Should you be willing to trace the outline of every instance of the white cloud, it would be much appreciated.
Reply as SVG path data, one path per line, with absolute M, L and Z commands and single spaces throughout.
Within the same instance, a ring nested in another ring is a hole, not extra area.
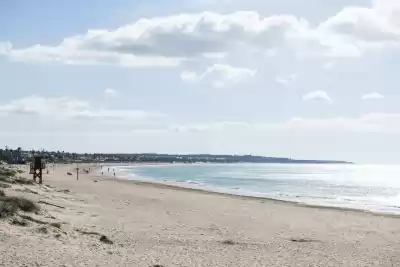
M 144 18 L 112 30 L 107 29 L 89 30 L 85 34 L 67 37 L 58 44 L 54 46 L 39 44 L 24 48 L 12 48 L 11 44 L 2 45 L 1 54 L 6 55 L 13 60 L 25 62 L 53 62 L 67 64 L 109 64 L 132 67 L 155 66 L 176 66 L 188 59 L 211 58 L 223 58 L 233 51 L 245 54 L 249 51 L 259 51 L 262 55 L 276 54 L 279 49 L 291 49 L 302 55 L 322 55 L 352 57 L 361 55 L 365 47 L 354 39 L 347 38 L 348 32 L 342 30 L 344 24 L 349 23 L 357 24 L 362 23 L 351 19 L 353 14 L 357 15 L 366 9 L 356 8 L 349 10 L 345 10 L 314 28 L 304 19 L 300 19 L 292 15 L 275 15 L 267 17 L 263 17 L 255 11 L 240 11 L 228 14 L 222 14 L 207 12 L 192 14 L 180 14 L 166 17 Z M 358 35 L 358 31 L 350 31 L 354 36 Z M 387 27 L 391 30 L 393 25 L 387 23 Z M 380 30 L 389 30 L 381 26 Z
M 240 11 L 228 14 L 222 14 L 207 12 L 150 18 L 143 18 L 115 29 L 91 29 L 83 34 L 64 38 L 59 44 L 54 46 L 42 44 L 38 44 L 24 48 L 13 48 L 11 43 L 6 42 L 0 43 L 0 55 L 5 55 L 15 61 L 32 62 L 56 62 L 66 64 L 109 64 L 132 67 L 157 66 L 176 66 L 189 59 L 207 58 L 212 59 L 225 58 L 233 51 L 245 54 L 249 51 L 259 51 L 261 55 L 276 54 L 278 50 L 289 49 L 300 55 L 313 55 L 335 57 L 359 57 L 369 50 L 373 50 L 393 47 L 400 48 L 400 3 L 396 0 L 374 0 L 370 7 L 347 7 L 318 25 L 312 26 L 307 20 L 291 15 L 275 15 L 264 17 L 254 11 Z
M 247 131 L 251 132 L 256 131 L 271 131 L 275 130 L 279 131 L 304 132 L 322 132 L 326 131 L 357 132 L 394 133 L 400 134 L 400 114 L 396 113 L 369 113 L 356 118 L 336 117 L 323 119 L 313 118 L 294 118 L 284 121 L 275 123 L 259 122 L 252 123 L 237 121 L 226 121 L 209 123 L 186 125 L 174 126 L 173 129 L 176 129 L 180 132 L 230 132 Z
M 313 91 L 315 92 L 311 92 L 304 95 L 303 98 L 304 101 L 319 101 L 328 102 L 332 102 L 332 100 L 328 94 L 327 92 L 323 91 Z
M 385 96 L 379 93 L 375 92 L 371 93 L 369 93 L 362 96 L 362 100 L 373 100 L 384 99 L 385 97 Z
M 234 13 L 224 15 L 215 13 L 207 12 L 195 14 L 181 14 L 172 16 L 147 19 L 142 19 L 114 30 L 88 30 L 86 34 L 65 38 L 58 46 L 37 45 L 20 49 L 7 48 L 6 53 L 12 60 L 28 62 L 57 62 L 67 64 L 111 64 L 136 67 L 141 66 L 175 66 L 185 59 L 204 57 L 216 57 L 220 58 L 232 49 L 239 47 L 256 47 L 262 51 L 282 45 L 287 39 L 291 40 L 298 37 L 302 38 L 308 30 L 308 23 L 304 20 L 300 20 L 291 15 L 274 16 L 263 18 L 256 12 L 239 11 Z
M 298 75 L 296 74 L 290 74 L 292 75 L 284 76 L 279 76 L 275 78 L 276 83 L 286 86 L 292 83 L 297 79 Z
M 12 44 L 8 42 L 0 42 L 0 56 L 3 55 L 7 55 L 10 51 L 12 48 Z
M 397 156 L 400 146 L 399 140 L 400 132 L 400 113 L 376 113 L 366 114 L 360 117 L 335 117 L 323 119 L 313 118 L 295 118 L 278 122 L 257 121 L 244 121 L 196 122 L 178 125 L 172 118 L 145 111 L 102 109 L 89 102 L 65 97 L 60 98 L 28 97 L 0 105 L 0 116 L 2 125 L 8 125 L 0 133 L 2 141 L 11 146 L 21 146 L 84 152 L 130 152 L 134 151 L 145 152 L 190 153 L 248 153 L 265 155 L 317 159 L 367 160 L 372 161 L 383 160 L 382 155 L 387 152 L 392 160 Z M 166 142 L 154 142 L 154 140 L 166 140 Z M 392 143 L 388 148 L 387 142 Z M 80 119 L 82 114 L 85 120 Z
M 113 98 L 117 96 L 118 94 L 116 90 L 112 88 L 106 88 L 103 93 L 104 97 L 109 98 Z
M 196 72 L 188 71 L 183 71 L 180 76 L 181 76 L 181 79 L 186 82 L 194 83 L 194 82 L 198 81 L 199 78 Z
M 227 55 L 227 53 L 225 52 L 206 52 L 201 55 L 205 58 L 212 59 L 222 59 L 226 57 Z
M 371 49 L 379 49 L 393 47 L 400 48 L 400 16 L 399 18 L 400 6 L 399 1 L 395 0 L 372 0 L 372 6 L 368 8 L 364 7 L 347 7 L 334 16 L 328 19 L 317 28 L 321 32 L 323 32 L 327 35 L 331 35 L 331 41 L 339 42 L 343 44 L 347 44 L 347 47 L 361 52 Z
M 96 108 L 89 102 L 67 97 L 52 98 L 48 98 L 36 96 L 32 96 L 12 101 L 7 104 L 0 105 L 0 116 L 4 122 L 8 117 L 10 120 L 8 126 L 11 130 L 15 127 L 21 127 L 24 125 L 19 123 L 19 119 L 26 117 L 26 122 L 34 123 L 41 122 L 52 123 L 45 127 L 46 131 L 53 131 L 51 126 L 55 123 L 62 127 L 63 125 L 70 126 L 69 122 L 83 122 L 79 125 L 86 125 L 90 122 L 97 123 L 101 123 L 101 128 L 94 128 L 95 130 L 100 129 L 106 131 L 111 131 L 116 130 L 105 125 L 115 125 L 115 123 L 129 127 L 132 126 L 132 131 L 152 131 L 205 132 L 210 131 L 214 132 L 257 131 L 286 130 L 293 131 L 326 131 L 339 130 L 343 132 L 365 132 L 400 133 L 400 114 L 396 113 L 369 113 L 357 118 L 336 117 L 323 119 L 309 118 L 295 118 L 275 123 L 263 122 L 229 121 L 222 121 L 218 122 L 186 124 L 174 126 L 171 124 L 174 120 L 161 113 L 138 110 L 123 110 Z M 79 133 L 81 129 L 77 128 L 68 129 L 68 130 Z M 34 120 L 32 116 L 37 116 Z M 150 121 L 154 122 L 149 124 Z M 59 130 L 65 130 L 65 128 Z
M 244 129 L 256 129 L 257 125 L 258 124 L 250 124 L 245 122 L 227 121 L 221 121 L 223 122 L 205 123 L 201 124 L 179 125 L 175 125 L 170 127 L 170 130 L 174 130 L 178 132 L 215 132 L 219 131 L 220 132 L 233 129 L 237 130 Z
M 321 130 L 332 130 L 348 132 L 369 132 L 392 133 L 400 133 L 400 114 L 396 113 L 370 113 L 361 116 L 357 118 L 345 118 L 341 117 L 324 119 L 313 119 L 301 118 L 293 119 L 282 124 L 281 123 L 281 127 L 295 129 L 299 130 L 301 129 L 310 131 Z
M 37 45 L 23 49 L 9 49 L 2 53 L 7 56 L 12 60 L 17 62 L 36 63 L 60 63 L 70 65 L 116 65 L 124 67 L 150 67 L 154 66 L 169 67 L 179 65 L 182 59 L 176 58 L 170 58 L 152 55 L 146 56 L 120 53 L 112 51 L 103 51 L 95 48 L 91 49 L 78 46 L 73 40 L 66 39 L 57 47 Z
M 255 76 L 257 71 L 255 70 L 227 65 L 219 64 L 215 64 L 207 68 L 203 73 L 199 74 L 195 72 L 187 71 L 182 72 L 181 77 L 182 80 L 188 82 L 198 82 L 202 81 L 210 84 L 215 87 L 220 88 L 237 84 L 244 82 Z
M 135 119 L 140 120 L 144 119 L 165 117 L 165 115 L 155 112 L 147 112 L 139 110 L 123 110 L 113 109 L 95 108 L 88 102 L 68 97 L 48 98 L 36 96 L 31 96 L 12 101 L 7 104 L 0 105 L 0 116 L 27 115 L 35 115 L 44 118 L 51 118 L 60 120 L 83 119 L 114 120 L 130 120 Z
M 12 101 L 11 103 L 0 105 L 0 114 L 4 115 L 13 114 L 26 114 L 46 116 L 73 116 L 81 113 L 91 108 L 88 102 L 75 100 L 75 99 L 66 97 L 54 98 L 49 99 L 41 97 L 34 96 L 24 98 Z

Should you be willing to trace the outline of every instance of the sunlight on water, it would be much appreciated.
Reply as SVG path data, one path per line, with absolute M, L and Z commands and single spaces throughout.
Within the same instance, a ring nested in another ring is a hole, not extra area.
M 137 165 L 120 167 L 120 170 L 126 172 L 131 179 L 147 180 L 170 183 L 177 185 L 207 190 L 242 195 L 264 197 L 301 202 L 310 204 L 354 208 L 385 212 L 400 212 L 400 166 L 392 165 L 385 166 L 381 165 L 306 165 L 272 164 L 210 164 L 190 165 L 172 164 L 170 165 L 157 165 L 153 166 Z

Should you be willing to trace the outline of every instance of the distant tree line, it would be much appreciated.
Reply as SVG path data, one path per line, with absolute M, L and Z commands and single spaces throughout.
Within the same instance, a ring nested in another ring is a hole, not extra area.
M 91 163 L 96 162 L 100 163 L 133 162 L 166 163 L 286 163 L 309 164 L 339 164 L 348 163 L 350 162 L 340 161 L 302 160 L 296 160 L 289 158 L 268 157 L 248 155 L 222 155 L 200 154 L 183 155 L 175 154 L 140 153 L 126 154 L 82 153 L 73 153 L 62 151 L 47 151 L 43 149 L 39 151 L 31 150 L 25 150 L 20 147 L 11 150 L 7 145 L 4 149 L 0 149 L 0 161 L 11 164 L 25 164 L 26 162 L 30 162 L 35 155 L 40 156 L 44 159 L 45 162 L 64 163 L 71 163 L 76 162 Z
M 11 149 L 7 146 L 6 145 L 4 149 L 0 149 L 0 161 L 3 162 L 11 164 L 24 164 L 25 162 L 25 160 L 23 156 L 22 155 L 22 149 L 23 148 L 19 147 L 16 149 Z

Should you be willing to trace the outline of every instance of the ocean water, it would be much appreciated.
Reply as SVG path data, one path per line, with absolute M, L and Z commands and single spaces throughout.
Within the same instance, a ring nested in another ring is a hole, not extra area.
M 171 164 L 169 165 L 135 165 L 118 167 L 119 170 L 125 173 L 128 179 L 158 182 L 205 190 L 246 196 L 265 197 L 316 205 L 352 208 L 377 212 L 400 213 L 400 166 L 390 165 L 385 166 L 371 165 L 308 165 L 286 164 L 182 164 Z

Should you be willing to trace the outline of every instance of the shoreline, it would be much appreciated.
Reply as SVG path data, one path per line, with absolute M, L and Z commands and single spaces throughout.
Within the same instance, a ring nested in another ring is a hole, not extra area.
M 186 187 L 159 182 L 134 180 L 126 180 L 119 178 L 113 179 L 109 178 L 109 180 L 113 180 L 117 182 L 125 182 L 132 183 L 136 185 L 141 185 L 164 189 L 170 189 L 179 190 L 198 193 L 199 194 L 210 195 L 223 196 L 230 197 L 238 199 L 242 199 L 250 201 L 263 201 L 281 204 L 289 205 L 295 207 L 302 207 L 316 209 L 322 209 L 347 212 L 346 211 L 359 213 L 366 214 L 370 214 L 376 216 L 391 217 L 400 219 L 400 214 L 396 213 L 384 212 L 376 212 L 364 209 L 348 208 L 344 207 L 330 206 L 308 204 L 306 203 L 279 199 L 264 197 L 240 195 L 233 194 L 213 191 L 201 189 Z
M 81 169 L 90 167 L 93 171 L 97 170 L 97 174 L 92 172 L 89 176 L 101 179 L 113 180 L 119 182 L 129 182 L 138 185 L 143 185 L 152 186 L 158 188 L 170 188 L 180 190 L 192 191 L 198 193 L 225 196 L 243 199 L 275 202 L 300 207 L 328 209 L 332 210 L 341 211 L 359 212 L 365 214 L 371 214 L 377 216 L 383 216 L 387 217 L 400 218 L 400 212 L 386 211 L 373 210 L 360 208 L 346 207 L 335 205 L 313 204 L 305 202 L 292 200 L 282 199 L 264 196 L 238 194 L 227 192 L 218 191 L 218 187 L 214 190 L 212 186 L 208 186 L 208 188 L 201 188 L 201 185 L 196 184 L 198 187 L 190 186 L 190 183 L 169 181 L 160 181 L 149 179 L 142 179 L 138 176 L 135 178 L 128 173 L 118 168 L 119 167 L 132 166 L 169 166 L 172 164 L 166 163 L 130 163 L 122 164 L 118 163 L 114 164 L 86 163 L 82 163 L 79 165 Z M 104 171 L 104 175 L 102 176 L 100 171 L 102 166 L 105 170 L 108 167 L 117 169 L 119 171 L 115 178 L 112 171 L 108 172 Z M 75 168 L 75 164 L 56 164 L 57 167 L 63 169 L 68 169 Z M 176 166 L 184 166 L 189 165 L 184 163 L 175 163 Z M 213 163 L 194 163 L 190 165 L 215 164 Z M 22 165 L 14 165 L 18 167 Z M 81 171 L 80 174 L 84 174 Z
M 310 204 L 303 202 L 299 202 L 288 200 L 273 198 L 262 196 L 255 196 L 243 195 L 226 192 L 220 192 L 210 189 L 190 187 L 189 185 L 185 187 L 185 183 L 163 181 L 135 179 L 125 173 L 125 175 L 118 175 L 114 178 L 111 174 L 107 176 L 105 172 L 104 175 L 98 174 L 91 174 L 90 176 L 94 178 L 117 182 L 118 183 L 129 183 L 142 186 L 148 186 L 163 189 L 169 189 L 186 191 L 201 194 L 210 195 L 223 196 L 252 201 L 264 201 L 281 204 L 288 205 L 295 207 L 302 207 L 316 209 L 322 209 L 343 212 L 353 212 L 365 214 L 369 214 L 375 216 L 391 217 L 392 218 L 400 219 L 400 213 L 379 211 L 374 211 L 366 209 L 360 209 L 348 207 L 332 206 L 326 205 Z
M 204 185 L 209 188 L 201 188 L 201 185 L 197 184 L 194 186 L 189 183 L 163 180 L 165 181 L 160 181 L 149 179 L 142 179 L 138 176 L 130 176 L 130 174 L 120 169 L 119 172 L 123 175 L 117 175 L 115 180 L 125 181 L 129 181 L 139 185 L 143 184 L 147 185 L 156 186 L 160 188 L 170 188 L 186 190 L 207 194 L 212 194 L 249 199 L 269 201 L 273 201 L 301 207 L 316 208 L 337 210 L 342 211 L 348 211 L 374 214 L 378 216 L 386 216 L 400 218 L 400 209 L 398 212 L 373 210 L 360 208 L 345 207 L 337 205 L 312 204 L 307 202 L 276 198 L 264 196 L 248 195 L 237 193 L 237 194 L 229 192 L 218 191 L 218 188 L 212 186 Z M 171 164 L 139 164 L 137 166 L 168 166 Z M 107 176 L 105 171 L 104 177 L 109 177 L 114 180 L 114 176 L 110 173 Z M 114 165 L 115 168 L 121 167 L 121 165 Z M 136 166 L 132 164 L 126 166 Z M 181 165 L 185 166 L 185 164 L 176 164 Z

